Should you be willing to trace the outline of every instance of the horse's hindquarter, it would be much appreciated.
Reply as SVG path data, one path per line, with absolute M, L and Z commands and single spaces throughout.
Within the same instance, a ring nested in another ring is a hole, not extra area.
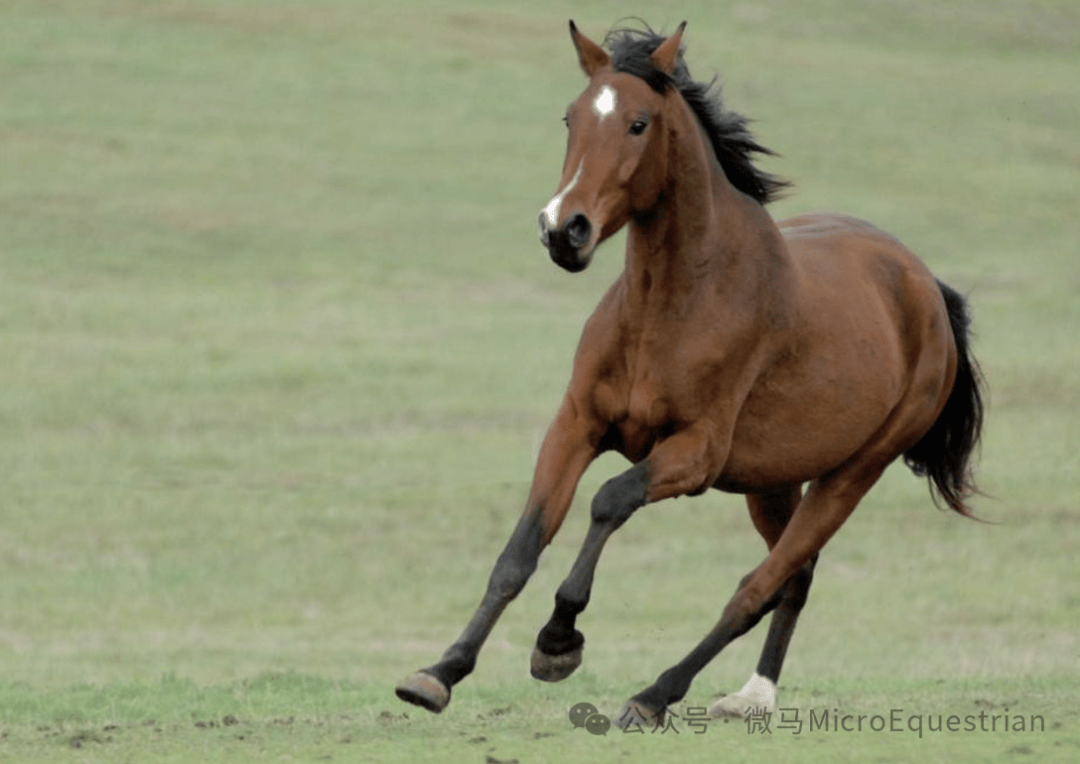
M 739 413 L 727 464 L 718 486 L 745 491 L 785 482 L 801 482 L 829 472 L 861 450 L 905 404 L 897 442 L 920 435 L 936 418 L 936 406 L 949 365 L 951 338 L 936 281 L 920 260 L 890 236 L 861 221 L 838 216 L 812 216 L 780 223 L 796 274 L 788 323 L 778 331 L 771 363 L 762 371 Z

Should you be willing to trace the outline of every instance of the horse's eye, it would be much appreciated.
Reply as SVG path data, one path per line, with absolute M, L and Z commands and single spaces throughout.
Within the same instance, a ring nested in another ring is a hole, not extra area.
M 635 136 L 641 135 L 646 129 L 648 125 L 647 120 L 641 120 L 639 119 L 632 123 L 629 129 L 629 134 Z
M 564 115 L 562 118 L 563 123 L 568 127 L 569 125 L 569 119 L 568 115 Z

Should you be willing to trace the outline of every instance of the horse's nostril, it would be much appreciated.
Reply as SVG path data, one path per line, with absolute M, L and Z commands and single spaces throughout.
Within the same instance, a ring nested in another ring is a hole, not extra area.
M 575 214 L 567 223 L 565 228 L 567 236 L 572 246 L 576 248 L 584 247 L 588 242 L 591 236 L 591 225 L 587 217 L 581 214 Z

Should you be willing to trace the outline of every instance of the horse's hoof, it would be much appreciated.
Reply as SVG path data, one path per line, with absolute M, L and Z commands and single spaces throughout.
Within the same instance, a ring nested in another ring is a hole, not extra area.
M 734 695 L 729 695 L 721 698 L 710 707 L 708 713 L 711 718 L 728 718 L 743 719 L 752 714 L 757 710 L 744 698 Z
M 568 653 L 557 655 L 549 655 L 541 651 L 538 647 L 534 647 L 531 659 L 531 675 L 536 679 L 548 682 L 558 682 L 570 676 L 582 663 L 583 648 L 579 647 Z
M 434 713 L 439 713 L 449 704 L 451 693 L 450 689 L 434 676 L 423 671 L 418 671 L 403 680 L 396 688 L 396 694 L 401 700 L 424 708 Z
M 642 728 L 655 728 L 664 723 L 665 709 L 654 710 L 649 708 L 637 701 L 631 700 L 624 707 L 621 713 L 614 721 L 615 725 L 625 730 L 636 726 Z
M 759 706 L 752 700 L 740 695 L 729 695 L 721 698 L 709 708 L 709 716 L 713 718 L 727 718 L 744 719 L 752 715 L 773 711 L 766 706 Z

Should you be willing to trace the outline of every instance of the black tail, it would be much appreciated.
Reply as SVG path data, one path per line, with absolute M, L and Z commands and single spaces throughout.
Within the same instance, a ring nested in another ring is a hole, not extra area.
M 951 509 L 967 517 L 974 517 L 964 501 L 978 492 L 974 482 L 970 460 L 980 440 L 984 411 L 981 389 L 983 381 L 978 365 L 969 350 L 969 330 L 970 320 L 965 299 L 950 287 L 938 281 L 944 299 L 956 346 L 958 359 L 955 382 L 942 411 L 928 432 L 904 454 L 904 461 L 916 475 L 928 477 L 935 502 L 940 498 Z

